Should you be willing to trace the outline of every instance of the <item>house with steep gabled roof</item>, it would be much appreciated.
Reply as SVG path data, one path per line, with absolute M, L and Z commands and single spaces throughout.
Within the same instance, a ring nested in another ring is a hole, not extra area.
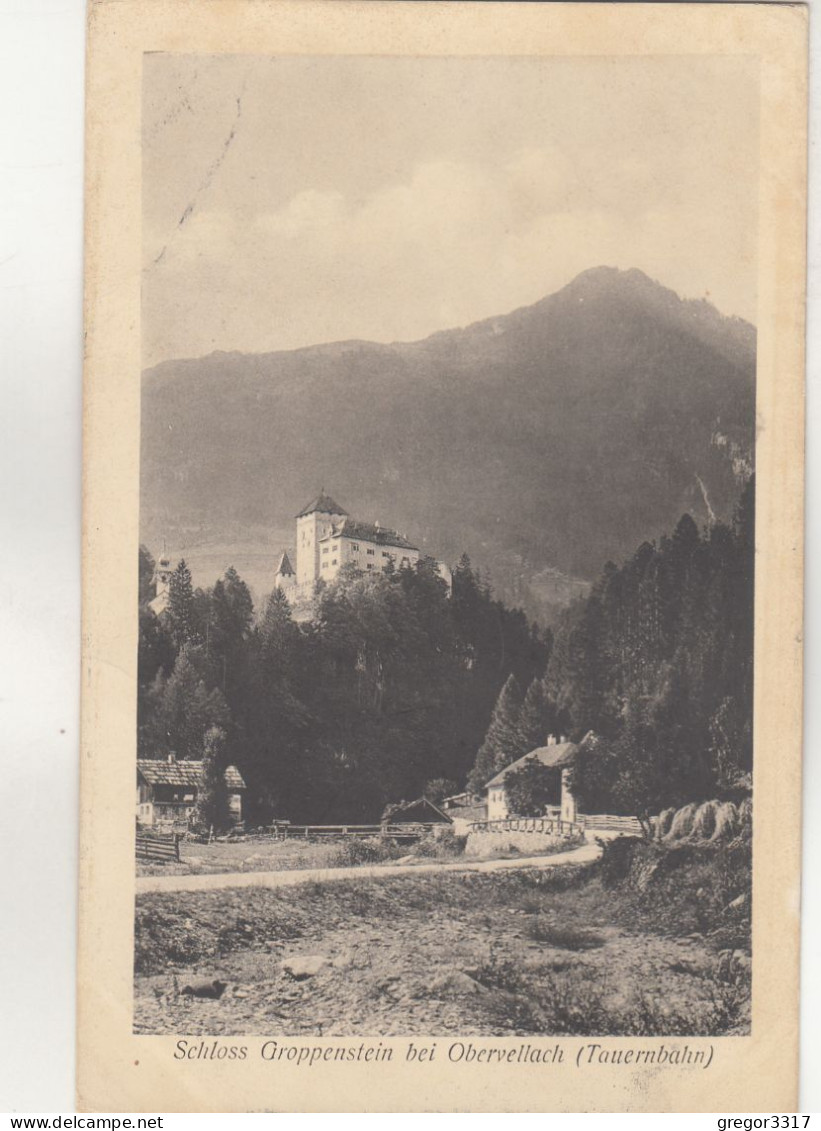
M 168 823 L 178 826 L 186 826 L 196 807 L 198 792 L 202 782 L 203 762 L 195 760 L 176 760 L 172 755 L 167 759 L 137 759 L 137 774 L 136 815 L 140 825 L 151 826 Z M 228 805 L 232 820 L 237 824 L 242 821 L 242 799 L 247 786 L 235 765 L 229 765 L 224 772 L 224 780 L 228 795 Z
M 578 813 L 576 800 L 572 792 L 571 771 L 580 750 L 580 745 L 569 741 L 563 737 L 557 740 L 556 736 L 549 734 L 546 745 L 534 749 L 502 769 L 487 782 L 485 788 L 487 800 L 487 820 L 503 820 L 511 815 L 505 786 L 507 776 L 529 763 L 535 761 L 547 768 L 555 771 L 555 802 L 547 807 L 555 807 L 562 820 L 575 821 Z

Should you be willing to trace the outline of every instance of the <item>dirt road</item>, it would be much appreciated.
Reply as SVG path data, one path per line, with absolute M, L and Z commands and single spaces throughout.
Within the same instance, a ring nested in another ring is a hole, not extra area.
M 278 888 L 312 882 L 329 882 L 349 879 L 380 878 L 448 871 L 468 871 L 487 872 L 530 867 L 542 868 L 558 865 L 577 865 L 591 863 L 599 857 L 601 849 L 598 843 L 584 843 L 576 849 L 553 854 L 476 862 L 465 859 L 450 863 L 436 862 L 407 865 L 398 864 L 283 871 L 222 873 L 191 875 L 143 876 L 136 879 L 136 893 L 180 891 L 191 892 L 246 887 Z

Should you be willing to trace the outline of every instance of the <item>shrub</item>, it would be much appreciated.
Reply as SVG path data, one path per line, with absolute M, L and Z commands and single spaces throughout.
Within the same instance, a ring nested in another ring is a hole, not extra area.
M 562 949 L 577 951 L 592 949 L 602 946 L 605 940 L 598 932 L 591 930 L 554 922 L 542 916 L 532 919 L 526 928 L 529 937 L 538 942 Z
M 374 837 L 366 838 L 351 838 L 339 846 L 332 858 L 332 866 L 353 866 L 377 864 L 398 857 L 399 851 L 395 842 Z
M 451 826 L 440 831 L 436 839 L 439 847 L 443 854 L 455 857 L 464 854 L 465 849 L 467 842 L 467 835 L 457 835 Z
M 450 826 L 429 833 L 418 841 L 413 847 L 412 854 L 420 857 L 438 859 L 453 859 L 463 854 L 467 843 L 467 835 L 457 835 Z
M 630 873 L 636 851 L 646 843 L 641 838 L 633 837 L 619 837 L 602 843 L 602 854 L 598 863 L 598 868 L 603 884 L 607 887 L 612 887 L 626 880 Z

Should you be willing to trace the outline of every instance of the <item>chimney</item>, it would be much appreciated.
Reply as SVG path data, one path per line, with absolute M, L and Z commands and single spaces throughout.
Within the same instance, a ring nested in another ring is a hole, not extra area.
M 556 736 L 552 734 L 547 735 L 546 746 L 551 746 L 556 744 Z
M 566 735 L 562 735 L 560 738 L 560 744 L 564 744 L 568 742 L 568 739 Z
M 175 763 L 175 754 L 172 752 L 168 754 L 167 759 L 167 763 L 171 764 Z

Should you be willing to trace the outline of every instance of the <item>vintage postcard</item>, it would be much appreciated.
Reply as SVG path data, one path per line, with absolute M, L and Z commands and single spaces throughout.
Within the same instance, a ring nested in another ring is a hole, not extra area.
M 89 12 L 83 725 L 78 1105 L 85 1111 L 793 1111 L 797 1098 L 805 206 L 806 9 L 793 5 L 97 0 Z

